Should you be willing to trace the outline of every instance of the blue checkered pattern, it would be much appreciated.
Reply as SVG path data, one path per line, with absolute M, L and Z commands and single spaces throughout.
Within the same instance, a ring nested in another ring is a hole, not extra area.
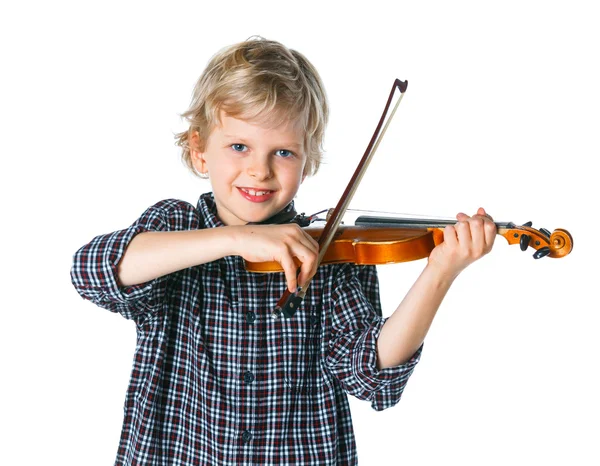
M 287 286 L 283 273 L 259 274 L 246 272 L 241 257 L 230 256 L 210 263 L 199 265 L 132 287 L 118 287 L 116 267 L 132 237 L 143 231 L 169 231 L 222 227 L 211 192 L 201 196 L 196 208 L 182 200 L 164 200 L 150 207 L 129 228 L 95 238 L 76 252 L 70 278 L 82 297 L 134 321 L 137 327 L 137 343 L 130 382 L 125 399 L 123 426 L 116 465 L 357 465 L 357 455 L 347 394 L 369 401 L 376 411 L 396 405 L 417 362 L 421 348 L 407 364 L 382 370 L 376 369 L 376 341 L 385 320 L 381 316 L 375 267 L 344 264 L 320 266 L 301 307 L 291 319 L 272 319 L 271 311 Z

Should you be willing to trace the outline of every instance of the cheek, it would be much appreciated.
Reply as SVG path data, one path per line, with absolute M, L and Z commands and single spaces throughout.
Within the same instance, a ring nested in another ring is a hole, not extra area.
M 296 188 L 301 184 L 302 180 L 302 172 L 300 171 L 292 171 L 294 172 L 290 172 L 286 173 L 285 177 L 285 181 L 288 186 Z
M 292 167 L 288 167 L 286 171 L 286 180 L 290 183 L 294 183 L 296 186 L 302 183 L 304 170 L 305 166 L 305 162 L 299 162 Z
M 236 171 L 233 165 L 229 163 L 224 163 L 213 158 L 207 165 L 209 172 L 212 176 L 221 180 L 227 180 L 233 178 Z

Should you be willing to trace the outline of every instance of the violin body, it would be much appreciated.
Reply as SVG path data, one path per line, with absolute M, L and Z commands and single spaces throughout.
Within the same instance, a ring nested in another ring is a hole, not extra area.
M 441 230 L 435 231 L 392 228 L 372 228 L 361 226 L 341 226 L 337 230 L 333 240 L 329 246 L 320 265 L 350 262 L 361 265 L 379 265 L 411 261 L 428 257 L 432 249 L 443 240 L 443 234 Z M 246 262 L 246 270 L 253 272 L 275 272 L 283 270 L 277 262 Z M 305 231 L 318 241 L 324 228 L 318 227 L 306 227 Z

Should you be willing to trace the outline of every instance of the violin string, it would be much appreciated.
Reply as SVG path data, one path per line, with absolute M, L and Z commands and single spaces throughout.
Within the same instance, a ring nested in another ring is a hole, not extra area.
M 370 214 L 379 215 L 384 214 L 391 215 L 396 217 L 401 216 L 405 216 L 411 218 L 416 218 L 438 220 L 444 220 L 455 221 L 455 218 L 440 216 L 426 215 L 410 213 L 395 212 L 385 211 L 377 211 L 362 209 L 348 209 L 347 212 L 359 212 L 365 214 Z
M 379 216 L 383 214 L 390 215 L 396 218 L 402 218 L 399 216 L 403 216 L 407 218 L 413 218 L 448 221 L 455 221 L 455 219 L 448 217 L 418 214 L 397 212 L 383 211 L 376 211 L 364 209 L 347 209 L 345 213 L 351 213 L 356 212 L 364 215 L 369 214 L 373 216 Z M 327 220 L 324 218 L 319 218 L 319 215 L 327 212 L 333 209 L 324 209 L 309 216 L 310 221 Z
M 431 216 L 418 214 L 384 211 L 376 211 L 365 209 L 347 209 L 345 213 L 358 213 L 363 215 L 372 217 L 371 221 L 376 222 L 378 218 L 383 214 L 391 215 L 391 217 L 399 222 L 403 220 L 410 221 L 421 220 L 425 223 L 429 222 L 432 226 L 436 221 L 441 225 L 453 224 L 457 221 L 456 218 L 445 217 L 441 216 Z M 320 214 L 331 211 L 333 209 L 325 209 L 313 214 L 309 217 L 310 223 L 317 222 L 324 222 L 328 219 L 319 217 Z M 513 223 L 511 222 L 501 222 L 495 221 L 494 222 L 498 228 L 507 228 L 512 227 Z M 366 219 L 362 219 L 364 224 Z

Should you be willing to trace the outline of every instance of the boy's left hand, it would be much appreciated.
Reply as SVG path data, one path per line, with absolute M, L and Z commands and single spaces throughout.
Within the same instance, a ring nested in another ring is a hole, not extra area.
M 496 236 L 497 230 L 492 218 L 487 214 L 483 208 L 479 208 L 476 214 L 471 217 L 463 213 L 459 213 L 456 217 L 458 221 L 455 225 L 446 226 L 444 230 L 444 241 L 433 249 L 428 260 L 429 265 L 436 267 L 453 279 L 469 265 L 489 252 L 492 248 Z

